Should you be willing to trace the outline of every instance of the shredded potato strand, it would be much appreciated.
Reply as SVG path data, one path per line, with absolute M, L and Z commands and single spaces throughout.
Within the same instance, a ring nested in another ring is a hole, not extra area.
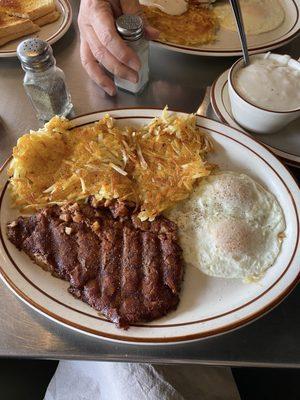
M 15 206 L 29 212 L 50 204 L 60 204 L 66 200 L 79 201 L 92 194 L 99 200 L 117 198 L 133 201 L 141 206 L 140 218 L 153 220 L 158 214 L 175 203 L 188 197 L 196 181 L 210 174 L 212 166 L 205 161 L 207 153 L 213 150 L 209 138 L 197 128 L 195 115 L 183 116 L 171 114 L 165 109 L 160 117 L 151 121 L 149 125 L 138 128 L 122 128 L 115 125 L 115 121 L 108 115 L 98 122 L 93 124 L 71 129 L 69 121 L 55 116 L 44 128 L 21 137 L 13 151 L 13 159 L 9 169 L 11 191 Z

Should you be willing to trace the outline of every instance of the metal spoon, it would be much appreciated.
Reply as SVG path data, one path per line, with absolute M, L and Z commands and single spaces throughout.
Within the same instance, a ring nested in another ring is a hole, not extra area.
M 245 31 L 244 26 L 243 19 L 240 6 L 239 0 L 230 0 L 231 6 L 234 13 L 238 30 L 242 47 L 244 62 L 244 66 L 246 66 L 250 64 L 250 62 L 247 44 L 247 40 Z

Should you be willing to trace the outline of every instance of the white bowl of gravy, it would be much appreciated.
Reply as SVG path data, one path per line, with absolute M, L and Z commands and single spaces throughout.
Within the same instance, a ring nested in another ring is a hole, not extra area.
M 229 72 L 228 79 L 229 96 L 233 115 L 235 120 L 244 128 L 253 132 L 263 134 L 273 133 L 279 130 L 294 120 L 300 117 L 300 62 L 293 59 L 289 56 L 269 53 L 264 53 L 250 56 L 250 65 L 244 68 L 243 59 L 239 59 L 231 68 Z

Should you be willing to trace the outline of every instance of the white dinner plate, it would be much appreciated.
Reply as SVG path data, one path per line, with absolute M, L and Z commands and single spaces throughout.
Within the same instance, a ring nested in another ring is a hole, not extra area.
M 15 57 L 18 44 L 22 41 L 30 37 L 36 37 L 46 41 L 50 44 L 52 44 L 56 42 L 66 33 L 70 26 L 72 21 L 72 9 L 70 4 L 68 0 L 56 0 L 57 8 L 61 15 L 58 20 L 52 23 L 42 26 L 38 32 L 19 38 L 4 45 L 0 47 L 0 58 Z
M 249 53 L 252 54 L 269 51 L 284 45 L 293 40 L 300 32 L 300 0 L 279 0 L 285 12 L 285 21 L 277 28 L 268 32 L 256 35 L 247 35 Z M 234 32 L 221 28 L 218 32 L 216 41 L 210 44 L 195 46 L 186 46 L 174 44 L 168 42 L 154 41 L 159 45 L 173 51 L 203 56 L 218 56 L 223 57 L 230 56 L 237 56 L 242 55 L 241 46 L 238 34 Z
M 259 134 L 248 132 L 250 134 L 265 145 L 273 152 L 287 163 L 295 167 L 300 168 L 300 117 L 278 132 L 273 134 Z M 219 119 L 223 122 L 228 124 L 233 127 L 246 132 L 234 119 L 231 108 L 228 91 L 228 69 L 216 79 L 212 86 L 210 94 L 212 107 Z
M 139 324 L 126 330 L 119 329 L 86 304 L 76 299 L 67 291 L 68 283 L 53 277 L 36 265 L 23 253 L 18 251 L 6 237 L 6 223 L 14 219 L 19 215 L 18 211 L 10 208 L 10 199 L 7 187 L 8 183 L 7 170 L 8 162 L 3 166 L 0 175 L 0 218 L 1 222 L 0 249 L 0 268 L 2 279 L 13 292 L 27 304 L 47 317 L 65 326 L 87 334 L 106 339 L 137 344 L 169 344 L 211 337 L 238 328 L 262 315 L 273 308 L 294 288 L 299 278 L 300 249 L 299 238 L 300 189 L 284 165 L 268 150 L 252 138 L 230 127 L 203 117 L 197 117 L 197 125 L 211 136 L 215 144 L 215 153 L 209 160 L 218 163 L 221 169 L 238 171 L 246 173 L 262 184 L 276 196 L 284 212 L 287 226 L 281 253 L 273 266 L 259 282 L 246 284 L 234 279 L 224 279 L 209 277 L 192 267 L 186 268 L 180 303 L 177 310 L 162 318 L 149 323 Z M 160 115 L 162 111 L 154 109 L 125 109 L 109 111 L 120 125 L 144 124 L 149 122 L 152 118 Z M 107 111 L 77 117 L 73 121 L 73 126 L 82 125 L 96 121 L 104 116 Z

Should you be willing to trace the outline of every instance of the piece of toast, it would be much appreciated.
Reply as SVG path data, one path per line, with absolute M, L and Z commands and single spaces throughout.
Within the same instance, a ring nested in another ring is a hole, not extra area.
M 0 38 L 1 38 L 8 35 L 17 34 L 30 29 L 32 29 L 32 30 L 37 28 L 34 23 L 30 20 L 28 19 L 24 19 L 7 15 L 8 14 L 2 13 L 0 11 Z
M 0 11 L 7 13 L 7 14 L 23 18 L 28 18 L 32 20 L 36 19 L 48 14 L 56 9 L 55 0 L 0 0 Z
M 33 22 L 39 26 L 41 27 L 42 26 L 51 23 L 55 21 L 60 17 L 60 13 L 59 12 L 55 10 L 41 17 L 34 20 Z
M 26 30 L 25 30 L 11 34 L 1 37 L 0 38 L 0 46 L 1 46 L 11 41 L 19 38 L 25 36 L 29 35 L 36 32 L 40 29 L 38 25 L 34 24 L 31 25 L 34 25 L 30 27 Z

